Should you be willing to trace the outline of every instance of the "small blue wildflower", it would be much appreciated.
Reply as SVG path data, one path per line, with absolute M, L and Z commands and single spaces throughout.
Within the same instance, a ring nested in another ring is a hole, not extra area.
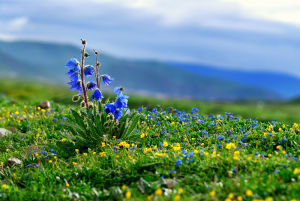
M 116 110 L 113 114 L 115 118 L 115 119 L 119 119 L 122 115 L 122 111 L 118 110 Z
M 115 79 L 113 78 L 108 75 L 104 74 L 103 76 L 102 74 L 103 83 L 107 86 Z
M 182 160 L 179 159 L 175 161 L 176 164 L 180 166 L 181 164 L 182 166 Z
M 28 168 L 26 167 L 31 167 L 32 165 L 33 164 L 29 164 L 24 167 Z
M 68 85 L 71 85 L 70 90 L 73 91 L 77 91 L 79 95 L 80 93 L 81 95 L 82 91 L 81 81 L 77 80 L 78 81 L 72 81 L 68 82 Z
M 194 157 L 194 152 L 190 152 L 190 157 Z
M 98 101 L 103 98 L 104 98 L 100 90 L 97 88 L 94 92 L 92 96 L 92 100 L 96 99 L 94 100 Z
M 116 111 L 116 107 L 113 105 L 115 104 L 109 103 L 105 105 L 105 111 L 107 114 L 112 113 L 114 113 Z
M 186 154 L 185 155 L 189 153 L 187 151 L 183 149 L 182 152 L 182 154 Z
M 116 107 L 122 110 L 125 110 L 123 109 L 127 108 L 128 100 L 129 97 L 125 95 L 122 95 L 118 97 L 117 98 L 114 104 L 115 104 Z
M 77 59 L 73 58 L 69 60 L 65 65 L 65 67 L 69 68 L 70 70 L 74 70 L 78 71 L 79 69 L 79 61 Z
M 218 136 L 219 141 L 220 140 L 223 140 L 224 138 L 224 136 Z
M 53 121 L 57 121 L 57 118 L 53 118 Z
M 115 87 L 117 88 L 114 88 L 114 94 L 118 95 L 117 96 L 117 97 L 122 95 L 123 88 L 119 87 Z
M 199 112 L 199 109 L 195 108 L 192 108 L 191 113 Z
M 236 174 L 236 168 L 233 168 L 233 173 Z
M 87 77 L 92 76 L 95 70 L 94 69 L 91 65 L 89 65 L 85 67 L 84 70 L 84 75 Z
M 91 81 L 92 82 L 88 82 L 87 85 L 87 89 L 90 90 L 94 90 L 96 88 L 97 84 L 95 82 Z

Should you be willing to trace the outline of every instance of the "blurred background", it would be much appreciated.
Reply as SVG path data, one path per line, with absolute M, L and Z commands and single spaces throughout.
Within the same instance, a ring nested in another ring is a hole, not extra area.
M 86 39 L 90 54 L 93 48 L 100 51 L 101 73 L 106 73 L 116 78 L 111 87 L 103 89 L 109 98 L 112 87 L 123 86 L 131 96 L 129 103 L 133 108 L 142 105 L 152 108 L 156 105 L 171 106 L 186 110 L 197 107 L 204 113 L 236 112 L 246 117 L 262 120 L 300 121 L 300 1 L 296 0 L 183 0 L 62 0 L 0 0 L 0 92 L 15 100 L 37 101 L 48 99 L 64 104 L 68 104 L 73 93 L 68 90 L 65 64 L 68 59 L 80 56 L 80 38 Z M 95 59 L 92 55 L 87 62 L 94 65 Z

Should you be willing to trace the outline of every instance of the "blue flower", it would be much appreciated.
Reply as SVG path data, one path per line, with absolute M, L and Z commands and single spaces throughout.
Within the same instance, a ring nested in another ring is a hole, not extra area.
M 77 82 L 79 79 L 79 74 L 77 73 L 72 73 L 74 74 L 70 74 L 70 82 Z
M 118 95 L 116 96 L 118 97 L 124 95 L 122 94 L 123 88 L 119 87 L 115 87 L 117 88 L 114 88 L 114 94 Z
M 73 58 L 69 60 L 65 65 L 65 67 L 69 68 L 70 70 L 79 71 L 79 61 L 77 59 Z
M 77 75 L 77 78 L 80 71 L 78 68 L 78 70 L 74 69 L 70 69 L 66 74 L 70 76 L 70 77 L 73 76 Z
M 105 105 L 105 111 L 107 114 L 112 113 L 114 113 L 116 111 L 116 107 L 113 105 L 115 104 L 109 103 Z
M 182 160 L 179 159 L 175 161 L 176 164 L 180 166 L 181 164 L 182 166 Z
M 224 138 L 224 136 L 218 136 L 219 141 L 220 140 L 223 140 Z
M 118 110 L 115 110 L 115 112 L 113 114 L 115 118 L 115 119 L 119 119 L 122 115 L 122 111 Z
M 237 172 L 235 167 L 234 169 L 233 167 L 233 173 L 236 173 Z
M 97 88 L 94 92 L 92 96 L 92 100 L 94 100 L 94 99 L 98 101 L 99 100 L 103 98 L 104 98 L 100 90 Z
M 94 90 L 96 88 L 97 84 L 95 82 L 91 81 L 92 82 L 88 82 L 87 85 L 87 89 L 90 90 Z
M 103 82 L 107 87 L 114 79 L 108 75 L 104 74 L 105 75 L 102 75 Z
M 114 104 L 116 105 L 114 106 L 120 109 L 123 110 L 126 108 L 127 108 L 128 100 L 129 97 L 125 95 L 122 95 L 118 97 L 117 98 Z
M 192 108 L 191 113 L 199 112 L 200 111 L 196 108 Z
M 81 81 L 77 80 L 75 80 L 70 82 L 69 81 L 68 85 L 71 85 L 70 90 L 73 91 L 77 91 L 79 95 L 80 93 L 81 95 L 82 91 Z
M 94 69 L 91 65 L 89 65 L 85 67 L 84 70 L 84 75 L 87 77 L 92 76 L 95 70 Z

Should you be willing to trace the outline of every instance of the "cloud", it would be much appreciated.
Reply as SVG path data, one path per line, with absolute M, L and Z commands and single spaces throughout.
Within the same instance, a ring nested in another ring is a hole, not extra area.
M 17 40 L 17 37 L 16 37 L 12 35 L 6 34 L 1 34 L 0 32 L 0 40 L 5 41 L 13 41 Z
M 27 17 L 21 16 L 22 17 L 17 17 L 10 19 L 1 20 L 0 23 L 0 25 L 4 31 L 9 32 L 16 32 L 20 31 L 27 25 L 29 21 Z
M 237 7 L 241 7 L 239 9 L 244 11 L 250 16 L 258 18 L 263 19 L 294 24 L 300 26 L 300 1 L 298 0 L 252 0 L 248 1 L 242 0 L 221 0 L 222 2 L 227 3 L 229 2 L 233 4 Z

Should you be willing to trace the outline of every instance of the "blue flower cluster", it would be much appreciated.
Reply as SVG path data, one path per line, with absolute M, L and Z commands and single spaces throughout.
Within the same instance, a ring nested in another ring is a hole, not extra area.
M 77 91 L 79 95 L 81 95 L 83 91 L 82 85 L 82 81 L 80 80 L 81 72 L 80 64 L 78 60 L 74 58 L 72 58 L 66 63 L 65 68 L 66 66 L 69 70 L 67 73 L 68 76 L 69 74 L 70 82 L 67 83 L 71 86 L 70 89 L 72 91 Z M 94 100 L 98 101 L 103 98 L 104 98 L 99 88 L 100 88 L 95 82 L 91 81 L 89 81 L 86 85 L 86 89 L 91 91 L 94 90 L 94 92 L 91 97 L 92 101 Z M 83 74 L 85 77 L 89 77 L 93 75 L 95 72 L 94 66 L 88 65 L 81 69 L 83 69 Z M 103 82 L 107 87 L 114 79 L 108 75 L 104 74 L 105 75 L 101 75 Z
M 77 91 L 79 95 L 82 93 L 82 89 L 81 82 L 79 79 L 80 72 L 79 61 L 77 59 L 73 58 L 66 63 L 65 67 L 66 67 L 70 70 L 67 73 L 68 76 L 69 74 L 70 82 L 67 84 L 71 86 L 70 89 L 72 91 Z
M 123 94 L 122 89 L 123 88 L 118 87 L 114 89 L 114 93 L 117 95 L 116 99 L 114 103 L 109 103 L 105 105 L 105 112 L 108 114 L 113 114 L 115 118 L 115 119 L 119 119 L 122 115 L 122 110 L 125 110 L 127 108 L 128 100 L 129 97 Z
M 100 84 L 102 79 L 104 85 L 109 86 L 114 79 L 110 75 L 104 74 L 99 76 L 99 68 L 100 64 L 97 59 L 98 59 L 98 52 L 94 51 L 96 58 L 96 63 L 95 68 L 90 65 L 84 65 L 84 59 L 90 55 L 85 52 L 85 42 L 83 39 L 82 43 L 83 47 L 81 51 L 82 55 L 82 59 L 81 62 L 74 58 L 70 59 L 65 65 L 69 70 L 67 74 L 69 75 L 70 79 L 69 85 L 71 85 L 70 91 L 77 91 L 79 95 L 83 94 L 84 102 L 82 105 L 89 107 L 89 103 L 87 95 L 87 90 L 94 91 L 91 97 L 91 101 L 98 101 L 104 98 L 100 90 Z M 127 108 L 128 100 L 129 97 L 123 94 L 124 88 L 118 87 L 114 89 L 114 94 L 116 94 L 116 99 L 113 103 L 109 103 L 104 106 L 105 112 L 108 114 L 113 114 L 115 119 L 119 119 L 123 115 L 123 111 Z M 89 77 L 93 76 L 94 74 L 96 82 L 92 81 L 85 83 L 85 77 Z M 74 98 L 74 102 L 78 99 Z

